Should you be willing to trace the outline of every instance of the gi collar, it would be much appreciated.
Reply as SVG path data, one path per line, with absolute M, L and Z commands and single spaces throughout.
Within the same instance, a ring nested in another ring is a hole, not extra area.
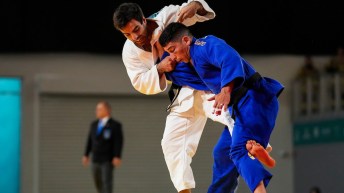
M 193 37 L 191 44 L 192 45 L 194 45 L 197 40 L 197 38 Z

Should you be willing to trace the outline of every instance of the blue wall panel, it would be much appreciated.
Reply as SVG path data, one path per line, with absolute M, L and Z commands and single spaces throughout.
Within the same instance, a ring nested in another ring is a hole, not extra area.
M 20 189 L 20 137 L 21 115 L 21 80 L 18 78 L 0 78 L 0 150 L 0 193 L 19 193 Z

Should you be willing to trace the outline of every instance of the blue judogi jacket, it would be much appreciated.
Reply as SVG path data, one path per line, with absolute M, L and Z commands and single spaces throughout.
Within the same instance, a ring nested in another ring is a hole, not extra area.
M 175 84 L 179 86 L 188 86 L 196 90 L 200 90 L 209 91 L 209 89 L 204 83 L 198 75 L 195 69 L 189 64 L 183 63 L 185 62 L 181 62 L 176 65 L 175 69 L 171 72 L 165 73 L 167 79 L 171 81 Z M 161 60 L 165 58 L 165 57 L 169 55 L 166 51 L 163 55 L 161 59 Z
M 216 94 L 220 93 L 222 88 L 232 82 L 234 82 L 234 91 L 233 89 L 231 100 L 241 91 L 246 90 L 239 98 L 238 102 L 234 102 L 228 109 L 235 121 L 232 137 L 232 143 L 230 146 L 230 155 L 237 170 L 249 187 L 252 193 L 259 183 L 263 180 L 266 187 L 272 176 L 257 160 L 252 160 L 247 154 L 246 144 L 248 140 L 254 140 L 266 147 L 270 139 L 271 132 L 274 128 L 279 106 L 277 98 L 284 88 L 278 81 L 265 77 L 260 77 L 252 66 L 238 54 L 235 49 L 228 45 L 225 41 L 214 36 L 208 36 L 200 39 L 193 39 L 190 49 L 190 55 L 192 59 L 194 68 L 199 76 L 211 91 Z
M 206 85 L 212 92 L 216 94 L 220 93 L 222 88 L 231 82 L 235 81 L 234 91 L 242 86 L 245 82 L 245 80 L 249 79 L 252 75 L 256 73 L 255 69 L 244 59 L 243 59 L 235 49 L 230 46 L 223 40 L 214 36 L 210 35 L 203 38 L 198 39 L 194 38 L 192 43 L 190 47 L 190 55 L 193 61 L 193 65 L 197 73 Z M 264 83 L 263 87 L 265 87 L 264 91 L 268 94 L 278 96 L 284 87 L 280 83 L 275 80 L 268 78 L 264 78 Z

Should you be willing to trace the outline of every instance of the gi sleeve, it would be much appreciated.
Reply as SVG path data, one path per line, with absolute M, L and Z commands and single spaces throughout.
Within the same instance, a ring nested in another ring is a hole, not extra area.
M 210 41 L 206 41 L 205 45 L 199 47 L 203 47 L 203 55 L 206 59 L 209 64 L 215 66 L 216 68 L 220 68 L 221 72 L 221 88 L 234 81 L 235 81 L 235 88 L 240 87 L 244 83 L 245 79 L 245 74 L 241 57 L 237 51 L 228 45 L 224 40 L 214 37 L 209 37 Z
M 122 54 L 122 59 L 127 71 L 129 77 L 134 88 L 138 91 L 144 94 L 149 95 L 156 94 L 165 91 L 167 87 L 167 83 L 166 78 L 164 74 L 159 77 L 159 73 L 158 73 L 156 65 L 152 64 L 148 66 L 142 63 L 138 55 L 132 47 L 133 43 L 127 40 L 124 46 Z
M 188 2 L 181 5 L 170 5 L 163 8 L 158 15 L 156 19 L 157 19 L 163 22 L 165 26 L 173 22 L 177 22 L 179 16 L 178 15 L 181 9 L 189 4 L 194 1 L 196 1 L 202 4 L 203 8 L 207 11 L 207 14 L 203 16 L 196 14 L 191 18 L 189 18 L 183 21 L 183 25 L 189 26 L 193 25 L 197 22 L 202 22 L 215 18 L 215 13 L 210 7 L 204 0 L 188 0 Z

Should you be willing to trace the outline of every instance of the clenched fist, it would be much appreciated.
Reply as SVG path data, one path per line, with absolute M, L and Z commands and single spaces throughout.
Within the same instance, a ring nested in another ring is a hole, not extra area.
M 176 60 L 175 62 L 174 57 L 168 56 L 162 60 L 157 66 L 157 69 L 160 75 L 161 74 L 166 72 L 170 72 L 174 70 L 176 65 Z

